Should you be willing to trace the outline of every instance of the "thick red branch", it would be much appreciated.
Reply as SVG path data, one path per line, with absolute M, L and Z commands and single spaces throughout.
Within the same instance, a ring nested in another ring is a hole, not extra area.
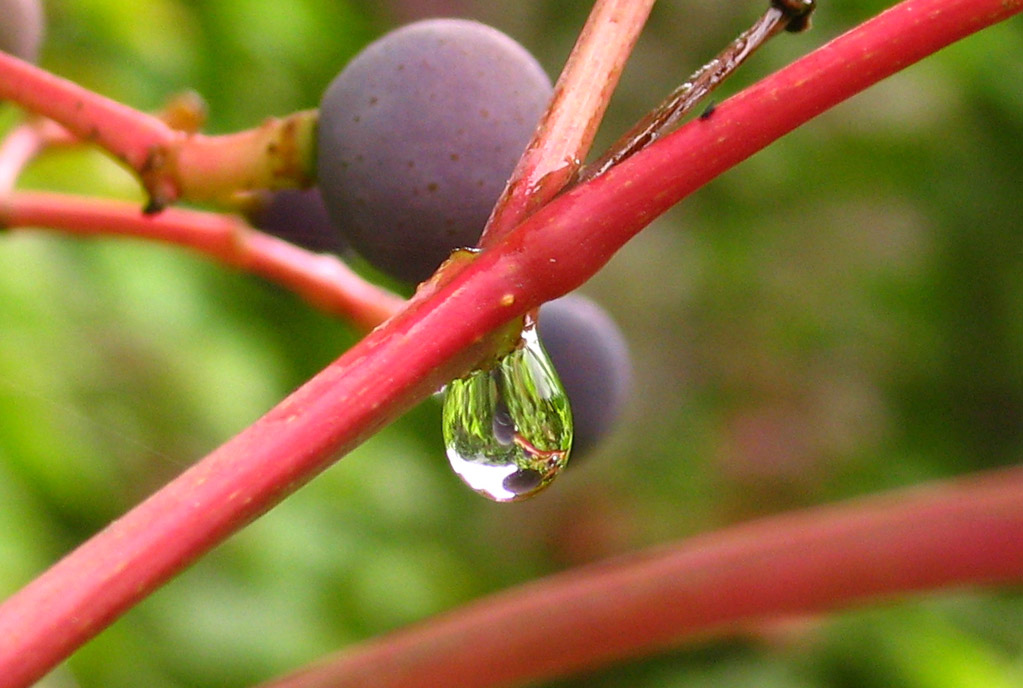
M 383 325 L 264 417 L 72 553 L 0 606 L 0 688 L 13 688 L 30 684 L 148 593 L 447 380 L 468 371 L 482 352 L 474 348 L 490 331 L 582 283 L 656 215 L 694 189 L 812 117 L 884 77 L 962 37 L 1023 10 L 1023 0 L 908 0 L 722 104 L 709 119 L 695 121 L 592 181 L 554 200 L 431 294 Z M 824 594 L 833 594 L 834 580 L 822 581 Z
M 848 504 L 770 518 L 534 582 L 456 610 L 425 625 L 401 631 L 349 650 L 316 666 L 264 685 L 263 688 L 398 688 L 411 685 L 420 688 L 495 688 L 545 680 L 645 654 L 692 636 L 730 629 L 741 623 L 827 611 L 873 598 L 953 586 L 1023 581 L 1023 470 L 1019 468 L 965 481 L 943 483 Z

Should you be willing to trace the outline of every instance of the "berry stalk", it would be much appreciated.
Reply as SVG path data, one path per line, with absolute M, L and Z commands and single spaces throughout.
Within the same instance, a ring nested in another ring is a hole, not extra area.
M 817 114 L 942 47 L 1023 10 L 1023 0 L 907 0 L 723 103 L 710 118 L 692 122 L 594 179 L 555 199 L 441 286 L 379 328 L 262 418 L 52 567 L 0 606 L 0 688 L 18 688 L 33 682 L 154 589 L 451 378 L 465 374 L 485 354 L 480 345 L 487 334 L 549 300 L 573 289 L 598 270 L 625 242 L 674 202 Z
M 776 0 L 752 26 L 741 34 L 717 56 L 694 73 L 656 108 L 627 132 L 599 158 L 579 171 L 578 180 L 583 181 L 602 174 L 629 156 L 642 149 L 674 127 L 687 113 L 741 66 L 748 58 L 769 40 L 783 31 L 802 31 L 809 27 L 810 17 L 815 8 L 815 0 Z

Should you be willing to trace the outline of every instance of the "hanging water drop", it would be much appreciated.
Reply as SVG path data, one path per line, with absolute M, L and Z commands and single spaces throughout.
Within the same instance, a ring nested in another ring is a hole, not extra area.
M 443 410 L 443 431 L 448 459 L 453 469 L 468 486 L 488 498 L 502 502 L 524 499 L 542 490 L 560 473 L 567 463 L 572 437 L 572 418 L 567 397 L 551 362 L 542 347 L 533 325 L 529 323 L 523 331 L 519 345 L 487 370 L 477 370 L 465 377 L 451 382 L 446 389 Z

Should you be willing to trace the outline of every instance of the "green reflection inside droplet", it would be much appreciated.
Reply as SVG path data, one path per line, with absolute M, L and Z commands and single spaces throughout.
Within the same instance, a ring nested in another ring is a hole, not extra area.
M 567 397 L 550 360 L 542 348 L 534 326 L 529 325 L 523 330 L 520 345 L 501 359 L 490 369 L 476 371 L 449 384 L 446 390 L 443 409 L 443 431 L 447 456 L 454 470 L 472 489 L 495 501 L 513 501 L 531 496 L 550 484 L 567 463 L 572 437 L 572 418 Z

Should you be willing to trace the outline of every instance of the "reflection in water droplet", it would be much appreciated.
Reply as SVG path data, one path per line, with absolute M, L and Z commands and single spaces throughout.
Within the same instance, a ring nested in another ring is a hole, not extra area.
M 540 487 L 544 480 L 544 476 L 538 471 L 531 469 L 521 469 L 507 476 L 501 485 L 508 491 L 519 495 L 530 494 L 534 492 Z
M 476 371 L 463 378 L 451 382 L 446 389 L 443 411 L 443 430 L 447 455 L 453 469 L 472 489 L 495 501 L 514 501 L 533 495 L 548 485 L 566 465 L 572 438 L 572 420 L 567 398 L 552 364 L 540 344 L 534 326 L 530 323 L 523 332 L 520 345 L 501 359 L 489 370 Z
M 498 398 L 495 402 L 493 412 L 492 427 L 495 439 L 500 445 L 509 445 L 514 443 L 515 435 L 515 425 L 507 406 L 502 398 Z M 491 377 L 497 375 L 496 371 L 491 371 Z

